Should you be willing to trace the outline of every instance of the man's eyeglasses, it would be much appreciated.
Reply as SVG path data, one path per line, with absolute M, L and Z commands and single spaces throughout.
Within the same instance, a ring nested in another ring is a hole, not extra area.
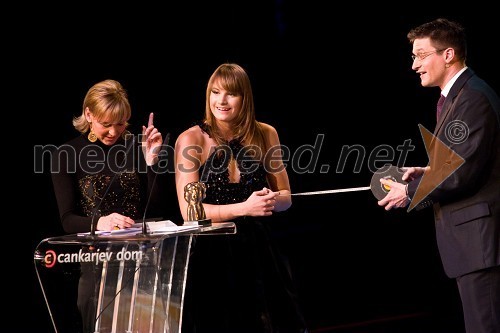
M 420 61 L 424 60 L 424 59 L 433 54 L 436 53 L 444 51 L 446 49 L 441 49 L 439 50 L 431 51 L 429 52 L 419 53 L 415 55 L 413 54 L 412 53 L 411 57 L 414 62 L 417 58 Z

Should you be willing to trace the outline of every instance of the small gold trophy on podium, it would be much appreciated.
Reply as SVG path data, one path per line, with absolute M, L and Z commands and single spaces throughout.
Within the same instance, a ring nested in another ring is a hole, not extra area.
M 187 219 L 184 223 L 184 225 L 190 225 L 194 224 L 202 226 L 211 226 L 211 219 L 207 219 L 202 203 L 203 200 L 206 196 L 206 188 L 204 183 L 200 182 L 192 182 L 187 184 L 184 188 L 184 198 L 188 204 L 187 211 Z

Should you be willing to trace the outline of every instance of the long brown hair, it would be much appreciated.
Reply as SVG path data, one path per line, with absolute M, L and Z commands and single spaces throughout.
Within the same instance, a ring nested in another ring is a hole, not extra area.
M 260 152 L 264 152 L 266 148 L 266 144 L 262 128 L 259 122 L 256 121 L 253 95 L 250 80 L 245 70 L 239 65 L 232 63 L 224 63 L 217 68 L 211 76 L 208 82 L 206 92 L 206 105 L 204 122 L 207 126 L 208 134 L 216 141 L 218 145 L 227 144 L 221 133 L 217 125 L 217 121 L 212 112 L 210 106 L 210 97 L 212 89 L 215 83 L 218 83 L 222 88 L 226 90 L 242 96 L 242 105 L 241 110 L 236 117 L 233 130 L 234 137 L 239 140 L 246 146 L 259 146 Z

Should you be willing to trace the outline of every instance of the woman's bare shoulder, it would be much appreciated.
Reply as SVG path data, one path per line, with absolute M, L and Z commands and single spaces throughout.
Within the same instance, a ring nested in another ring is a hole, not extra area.
M 176 145 L 181 144 L 181 145 L 196 144 L 200 145 L 200 144 L 204 143 L 205 139 L 205 137 L 204 133 L 198 125 L 196 125 L 187 129 L 181 133 L 178 137 L 176 141 Z
M 261 122 L 259 122 L 259 124 L 261 128 L 264 132 L 266 135 L 271 133 L 275 133 L 277 132 L 274 126 L 271 125 L 267 123 Z
M 266 123 L 260 122 L 259 123 L 260 127 L 264 136 L 266 139 L 267 140 L 272 142 L 270 143 L 275 143 L 276 140 L 278 140 L 278 134 L 276 128 L 271 125 Z

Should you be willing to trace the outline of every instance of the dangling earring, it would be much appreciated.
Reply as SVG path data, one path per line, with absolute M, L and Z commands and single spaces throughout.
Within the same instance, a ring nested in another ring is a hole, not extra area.
M 92 125 L 90 122 L 90 131 L 88 135 L 88 140 L 93 143 L 97 141 L 97 137 L 93 131 L 92 129 Z
M 122 139 L 127 140 L 128 136 L 131 135 L 132 135 L 130 131 L 126 130 L 123 131 L 121 135 Z

